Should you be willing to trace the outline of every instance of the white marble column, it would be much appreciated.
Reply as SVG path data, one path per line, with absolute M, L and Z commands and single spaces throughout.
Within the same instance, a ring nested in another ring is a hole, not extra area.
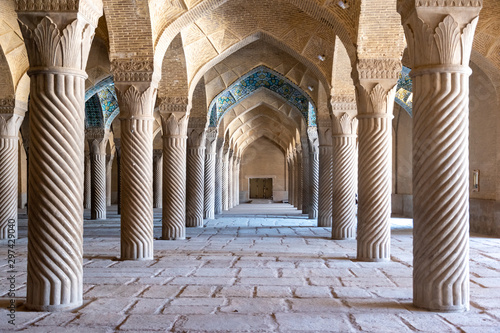
M 118 178 L 117 185 L 117 214 L 121 216 L 121 139 L 119 138 L 114 137 L 115 150 L 117 162 L 117 180 Z
M 469 62 L 475 30 L 482 1 L 469 1 L 466 8 L 460 3 L 447 1 L 442 4 L 432 3 L 425 7 L 414 4 L 398 4 L 413 66 L 410 75 L 413 81 L 413 204 L 414 208 L 413 251 L 413 301 L 415 306 L 434 311 L 465 311 L 469 309 L 469 158 L 468 134 L 469 76 L 471 72 Z
M 162 208 L 162 190 L 163 172 L 162 174 L 163 168 L 163 149 L 154 149 L 153 152 L 153 208 Z
M 187 155 L 187 170 L 186 193 L 186 227 L 203 227 L 204 196 L 205 148 L 205 143 L 206 137 L 205 128 L 200 126 L 205 126 L 206 119 L 197 120 L 195 123 L 191 119 L 188 126 L 197 126 L 188 130 Z
M 0 137 L 0 239 L 17 239 L 18 231 L 18 216 L 17 212 L 18 198 L 18 155 L 19 145 L 18 141 L 19 129 L 24 117 L 24 111 L 16 110 L 14 105 L 15 101 L 11 99 L 0 105 L 10 104 L 9 107 L 0 107 Z
M 217 138 L 216 143 L 217 141 L 216 148 L 216 154 L 215 177 L 215 189 L 214 214 L 218 214 L 222 213 L 223 207 L 223 139 Z
M 356 214 L 355 209 L 356 181 L 356 141 L 357 119 L 353 119 L 346 113 L 339 113 L 338 116 L 332 115 L 333 125 L 333 134 L 332 161 L 334 171 L 332 175 L 332 238 L 338 240 L 356 238 Z
M 318 216 L 318 209 L 319 181 L 319 150 L 318 133 L 316 127 L 308 127 L 308 138 L 310 142 L 309 157 L 310 155 L 310 179 L 309 183 L 310 189 L 310 200 L 309 215 L 309 219 L 316 219 Z
M 208 128 L 206 132 L 206 140 L 205 161 L 204 184 L 204 219 L 214 219 L 215 213 L 215 205 L 216 197 L 215 199 L 216 187 L 216 162 L 217 156 L 216 152 L 217 136 L 218 133 L 216 128 Z
M 234 153 L 233 148 L 229 150 L 228 160 L 228 164 L 227 168 L 228 176 L 227 188 L 228 194 L 228 209 L 234 208 L 233 207 L 234 203 L 233 199 L 234 189 L 234 179 L 233 175 L 234 167 Z
M 149 81 L 139 81 L 142 73 L 126 73 L 131 76 L 124 76 L 120 69 L 138 66 L 134 63 L 114 64 L 115 87 L 120 108 L 121 132 L 120 142 L 121 148 L 120 165 L 119 169 L 121 186 L 120 190 L 121 208 L 121 260 L 153 260 L 153 155 L 153 126 L 154 122 L 153 109 L 156 98 L 156 84 Z M 148 64 L 147 77 L 152 76 L 152 64 Z M 131 82 L 121 81 L 130 77 L 136 80 Z
M 75 3 L 63 13 L 57 12 L 58 6 L 54 9 L 52 2 L 40 2 L 36 13 L 23 2 L 16 2 L 16 9 L 30 63 L 28 74 L 31 80 L 30 93 L 30 137 L 35 139 L 31 140 L 30 147 L 28 228 L 27 288 L 25 305 L 27 309 L 42 311 L 58 311 L 74 309 L 82 305 L 83 297 L 82 263 L 83 257 L 83 186 L 84 164 L 84 109 L 85 69 L 93 35 L 98 19 L 102 14 L 102 8 L 91 7 L 84 13 L 79 11 L 79 6 L 86 5 L 83 0 Z
M 229 160 L 229 148 L 224 147 L 223 154 L 222 159 L 223 157 L 222 164 L 222 209 L 225 211 L 229 209 L 228 196 L 228 190 Z
M 106 147 L 110 132 L 102 128 L 90 128 L 86 130 L 86 138 L 89 144 L 91 167 L 91 219 L 106 219 Z
M 318 197 L 318 227 L 332 227 L 332 142 L 331 121 L 329 117 L 328 117 L 318 119 L 319 152 L 319 164 Z
M 310 210 L 311 190 L 311 185 L 310 162 L 309 145 L 308 138 L 304 137 L 301 141 L 302 151 L 302 161 L 301 159 L 302 171 L 301 177 L 302 185 L 302 214 L 309 214 Z
M 360 75 L 360 83 L 356 85 L 358 100 L 359 139 L 359 163 L 358 178 L 359 196 L 357 242 L 357 259 L 361 261 L 390 261 L 390 225 L 391 203 L 391 182 L 392 162 L 391 158 L 392 144 L 392 116 L 395 94 L 395 87 L 401 67 L 400 60 L 381 60 L 361 59 L 358 64 L 358 71 Z
M 295 190 L 296 202 L 296 206 L 298 210 L 302 210 L 302 206 L 303 200 L 302 201 L 303 181 L 303 170 L 302 165 L 303 155 L 303 151 L 299 144 L 296 149 L 295 162 L 296 166 L 295 170 L 296 174 L 295 175 L 295 182 L 296 186 Z
M 185 239 L 186 227 L 186 159 L 188 114 L 179 112 L 173 112 L 169 113 L 162 113 L 163 143 L 163 203 L 162 226 L 162 238 L 168 240 Z
M 90 151 L 86 151 L 85 153 L 84 178 L 84 209 L 91 209 L 91 187 L 92 189 L 91 180 L 91 162 Z
M 111 206 L 112 188 L 112 171 L 113 161 L 115 156 L 113 152 L 112 152 L 106 156 L 106 206 Z

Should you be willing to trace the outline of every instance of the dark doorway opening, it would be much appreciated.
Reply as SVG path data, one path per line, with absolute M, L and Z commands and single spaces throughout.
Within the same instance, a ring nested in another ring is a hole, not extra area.
M 273 182 L 272 178 L 250 178 L 250 199 L 272 199 L 273 191 Z

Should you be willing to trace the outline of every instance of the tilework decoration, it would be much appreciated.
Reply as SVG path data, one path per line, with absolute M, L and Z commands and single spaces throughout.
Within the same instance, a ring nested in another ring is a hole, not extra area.
M 87 100 L 98 92 L 106 87 L 114 84 L 113 76 L 109 76 L 102 80 L 100 81 L 95 85 L 85 92 L 85 101 L 87 101 Z
M 97 94 L 99 97 L 101 103 L 104 123 L 105 129 L 109 129 L 113 121 L 119 113 L 119 109 L 115 90 L 114 85 L 110 85 L 98 92 Z
M 311 98 L 301 89 L 283 75 L 265 66 L 259 66 L 243 76 L 230 86 L 214 98 L 209 107 L 210 113 L 210 127 L 216 127 L 222 116 L 240 102 L 254 93 L 259 89 L 267 89 L 273 92 L 298 109 L 302 114 L 307 122 L 307 126 L 316 126 L 316 109 Z
M 91 127 L 104 127 L 105 129 L 109 129 L 113 121 L 119 113 L 119 109 L 114 84 L 113 77 L 110 76 L 101 81 L 93 87 L 86 91 L 85 96 L 86 101 L 85 106 L 86 128 Z M 100 104 L 99 109 L 96 104 L 96 103 Z
M 92 95 L 85 103 L 85 128 L 95 127 L 100 128 L 98 127 L 103 127 L 104 123 L 103 119 L 103 115 L 99 98 L 97 94 Z
M 399 76 L 395 100 L 400 106 L 408 112 L 411 117 L 412 115 L 412 81 L 409 75 L 411 69 L 403 66 L 402 70 Z

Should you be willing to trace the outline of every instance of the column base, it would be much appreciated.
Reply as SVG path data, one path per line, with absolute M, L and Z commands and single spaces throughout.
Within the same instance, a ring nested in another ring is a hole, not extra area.
M 357 256 L 356 261 L 369 262 L 389 262 L 390 260 L 390 258 L 362 258 L 358 257 Z
M 331 239 L 334 240 L 354 240 L 357 238 L 353 237 L 335 237 L 333 235 Z
M 81 301 L 66 304 L 52 305 L 40 305 L 30 304 L 26 302 L 24 305 L 26 309 L 35 311 L 52 312 L 59 312 L 75 310 L 83 305 L 83 300 L 79 300 Z
M 413 305 L 418 308 L 429 311 L 430 312 L 442 312 L 446 313 L 457 312 L 457 313 L 470 311 L 469 310 L 469 305 L 465 305 L 449 306 L 443 306 L 435 305 L 437 306 L 432 305 L 428 306 L 423 304 L 418 304 L 418 302 L 413 302 Z
M 164 237 L 160 238 L 160 240 L 184 240 L 187 238 L 183 237 Z
M 318 218 L 318 227 L 330 227 L 332 226 L 332 222 L 331 218 L 329 219 L 324 219 Z
M 124 261 L 145 261 L 154 260 L 154 257 L 135 258 L 133 257 L 128 258 L 126 257 L 121 257 L 117 260 Z

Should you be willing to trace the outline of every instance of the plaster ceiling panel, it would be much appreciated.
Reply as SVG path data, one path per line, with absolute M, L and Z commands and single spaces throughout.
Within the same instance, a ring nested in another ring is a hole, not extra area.
M 228 71 L 221 75 L 221 77 L 227 87 L 230 85 L 239 78 L 239 75 L 232 71 Z
M 321 68 L 324 73 L 332 73 L 332 68 L 334 49 L 334 44 L 321 38 L 317 36 L 312 36 L 304 50 L 303 55 L 310 59 L 313 59 L 313 61 L 317 66 Z M 323 61 L 317 57 L 321 55 L 326 57 Z
M 294 82 L 295 84 L 300 85 L 303 76 L 306 70 L 305 66 L 301 65 L 302 64 L 297 64 L 289 71 L 285 74 L 288 78 Z
M 204 75 L 204 78 L 205 82 L 210 82 L 219 76 L 219 74 L 214 68 L 210 68 Z
M 200 67 L 218 54 L 211 44 L 208 39 L 205 38 L 193 43 L 192 43 L 185 47 L 186 60 L 187 64 L 188 73 L 189 81 L 191 80 L 192 76 Z
M 311 34 L 306 31 L 308 30 L 294 29 L 293 29 L 283 37 L 283 41 L 284 39 L 288 45 L 289 45 L 299 53 L 303 53 L 302 52 L 309 41 L 310 37 L 311 39 Z
M 212 80 L 210 82 L 206 83 L 206 87 L 207 103 L 210 103 L 212 98 L 216 95 L 221 91 L 225 89 L 226 87 L 221 77 L 217 76 Z
M 226 29 L 227 30 L 221 30 L 212 34 L 208 36 L 214 46 L 218 52 L 219 53 L 221 53 L 226 49 L 236 43 L 240 40 L 239 38 Z
M 206 39 L 206 36 L 197 25 L 191 24 L 186 28 L 182 30 L 182 38 L 184 46 L 187 46 L 202 39 Z
M 213 34 L 214 33 L 225 29 L 226 27 L 223 17 L 218 16 L 214 13 L 210 13 L 196 21 L 196 25 L 207 35 Z

